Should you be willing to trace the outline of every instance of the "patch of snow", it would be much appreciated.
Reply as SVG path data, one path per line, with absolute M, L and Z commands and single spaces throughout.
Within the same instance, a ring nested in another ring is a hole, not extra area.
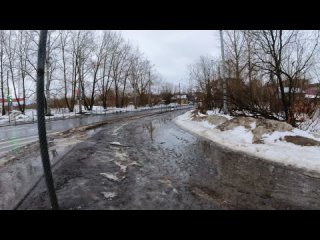
M 113 174 L 107 173 L 101 173 L 99 174 L 107 178 L 107 179 L 117 182 L 119 182 L 124 179 L 122 178 L 120 178 Z
M 235 144 L 250 144 L 252 143 L 253 135 L 251 131 L 242 126 L 239 126 L 235 128 L 234 129 L 221 132 L 220 134 L 225 141 L 231 142 Z
M 264 144 L 252 144 L 253 135 L 250 129 L 246 129 L 242 126 L 235 127 L 233 130 L 221 131 L 205 123 L 206 120 L 200 122 L 191 120 L 190 111 L 175 118 L 174 122 L 183 128 L 208 139 L 216 143 L 227 147 L 231 150 L 239 151 L 248 154 L 261 158 L 276 162 L 282 163 L 282 164 L 295 166 L 299 168 L 316 171 L 320 172 L 320 147 L 314 146 L 301 146 L 288 142 L 279 140 L 285 136 L 300 136 L 313 139 L 320 142 L 320 137 L 316 137 L 309 133 L 300 129 L 295 128 L 291 131 L 281 132 L 276 131 L 272 133 L 263 135 Z M 253 130 L 256 126 L 255 122 L 250 125 Z
M 307 115 L 302 116 L 304 121 L 299 125 L 299 129 L 304 130 L 310 133 L 315 134 L 320 136 L 320 109 L 318 108 L 314 113 L 310 119 Z
M 288 135 L 289 132 L 282 132 L 276 131 L 270 134 L 263 134 L 262 137 L 263 141 L 267 144 L 270 143 L 268 144 L 276 142 L 285 136 Z
M 4 122 L 8 122 L 9 121 L 9 117 L 6 115 L 2 115 L 4 116 L 0 116 L 0 123 Z
M 207 113 L 208 116 L 212 116 L 212 115 L 225 117 L 226 118 L 229 120 L 233 119 L 233 117 L 227 114 L 219 113 L 219 109 L 216 109 L 212 110 L 208 110 Z
M 124 173 L 126 173 L 127 169 L 127 166 L 121 164 L 120 162 L 114 161 L 115 164 L 120 167 L 120 170 Z
M 20 114 L 16 116 L 15 119 L 17 121 L 32 121 L 32 118 L 31 117 L 27 115 Z
M 251 124 L 250 122 L 250 126 L 252 130 L 256 128 L 256 122 L 252 122 Z
M 118 195 L 117 194 L 116 192 L 101 192 L 102 195 L 103 193 L 103 195 L 106 199 L 111 200 Z
M 210 129 L 212 129 L 216 127 L 216 125 L 208 123 L 208 121 L 201 121 L 200 124 L 204 127 Z

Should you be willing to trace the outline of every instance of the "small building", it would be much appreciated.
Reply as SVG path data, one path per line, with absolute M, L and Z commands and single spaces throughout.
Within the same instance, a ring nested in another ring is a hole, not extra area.
M 18 102 L 19 100 L 20 104 L 23 104 L 24 100 L 24 98 L 20 98 L 16 99 L 17 98 L 12 98 L 12 106 L 18 106 Z M 6 98 L 4 98 L 5 105 L 9 104 L 8 103 L 8 99 Z M 0 104 L 2 104 L 2 98 L 0 98 Z
M 180 104 L 180 102 L 181 100 L 181 104 L 188 104 L 188 99 L 186 94 L 182 94 L 178 95 L 180 94 L 175 94 L 171 99 L 172 102 L 176 102 Z
M 306 89 L 305 90 L 305 98 L 311 99 L 315 98 L 319 98 L 320 96 L 320 94 L 319 87 L 310 87 Z

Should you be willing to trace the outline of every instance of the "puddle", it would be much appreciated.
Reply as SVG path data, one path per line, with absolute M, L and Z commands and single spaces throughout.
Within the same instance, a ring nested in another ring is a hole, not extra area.
M 1 161 L 7 161 L 0 169 L 0 209 L 13 209 L 36 183 L 43 174 L 42 161 L 40 155 L 38 144 L 36 143 L 26 147 L 22 147 L 16 152 L 11 152 L 1 159 Z M 53 167 L 61 157 L 66 154 L 71 148 L 94 134 L 98 129 L 93 129 L 86 132 L 78 133 L 71 137 L 67 137 L 62 135 L 57 136 L 53 141 L 49 141 L 49 157 Z
M 153 143 L 154 139 L 154 137 L 157 133 L 167 122 L 171 120 L 171 119 L 172 118 L 168 117 L 161 116 L 160 118 L 154 119 L 148 122 L 143 124 L 142 127 L 145 131 L 145 132 L 149 134 L 150 138 L 150 139 Z

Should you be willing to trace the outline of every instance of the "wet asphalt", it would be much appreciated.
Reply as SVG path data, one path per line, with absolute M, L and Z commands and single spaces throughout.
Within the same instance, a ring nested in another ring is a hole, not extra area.
M 87 125 L 107 120 L 111 120 L 124 117 L 138 116 L 146 113 L 147 112 L 155 112 L 162 111 L 162 109 L 156 109 L 148 110 L 147 111 L 127 112 L 111 112 L 107 114 L 87 115 L 74 115 L 74 117 L 69 119 L 57 120 L 46 120 L 46 126 L 47 134 L 50 134 L 67 130 L 71 128 Z M 22 124 L 15 126 L 0 126 L 0 155 L 9 151 L 14 150 L 31 142 L 38 141 L 38 127 L 36 122 L 32 123 Z
M 54 166 L 53 173 L 60 209 L 71 210 L 189 210 L 254 209 L 272 210 L 281 209 L 320 209 L 320 193 L 318 189 L 320 178 L 318 174 L 247 155 L 192 134 L 178 127 L 172 119 L 188 110 L 183 110 L 145 117 L 138 119 L 113 123 L 95 130 L 92 136 L 79 143 L 70 151 L 61 157 L 60 161 Z M 51 209 L 50 202 L 43 178 L 18 207 L 18 209 L 38 209 L 42 210 Z
M 171 120 L 186 111 L 178 111 L 136 120 L 105 126 L 85 142 L 80 143 L 55 166 L 53 173 L 60 209 L 153 209 L 157 210 L 172 209 L 226 209 L 221 200 L 212 198 L 192 183 L 192 176 L 199 157 L 193 148 L 197 143 L 197 137 L 179 128 Z M 50 209 L 50 203 L 44 181 L 41 181 L 28 197 L 24 201 L 18 209 Z

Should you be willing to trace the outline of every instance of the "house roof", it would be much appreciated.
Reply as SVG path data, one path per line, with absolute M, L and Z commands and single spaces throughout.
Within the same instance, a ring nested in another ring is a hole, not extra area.
M 291 93 L 295 92 L 296 93 L 300 93 L 303 91 L 299 88 L 297 88 L 293 89 L 292 87 L 291 92 Z M 284 87 L 284 93 L 289 93 L 289 87 Z M 279 90 L 280 92 L 280 87 Z
M 176 99 L 181 99 L 179 98 L 183 99 L 187 99 L 187 95 L 183 94 L 179 95 L 180 94 L 175 94 L 174 97 Z
M 319 88 L 317 87 L 310 87 L 306 89 L 305 92 L 307 95 L 317 95 L 319 92 Z

